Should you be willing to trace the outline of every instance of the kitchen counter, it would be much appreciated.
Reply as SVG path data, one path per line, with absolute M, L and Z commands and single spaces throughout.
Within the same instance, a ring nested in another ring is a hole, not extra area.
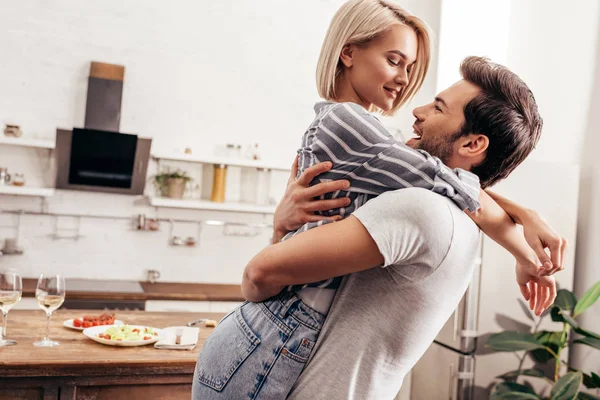
M 199 341 L 194 350 L 159 350 L 150 345 L 135 347 L 115 347 L 99 344 L 84 336 L 81 332 L 62 326 L 64 320 L 88 314 L 98 314 L 98 311 L 59 310 L 51 317 L 50 338 L 59 341 L 62 345 L 52 348 L 36 348 L 31 343 L 42 338 L 45 325 L 45 317 L 42 311 L 13 310 L 9 313 L 8 338 L 17 340 L 18 345 L 0 348 L 0 399 L 28 398 L 58 399 L 101 398 L 126 398 L 130 399 L 165 398 L 189 398 L 196 359 L 206 339 L 213 329 L 200 325 Z M 223 313 L 154 313 L 142 311 L 116 312 L 116 318 L 130 324 L 146 325 L 159 328 L 184 325 L 188 322 L 202 317 L 218 320 L 223 317 Z
M 70 289 L 70 280 L 67 278 L 67 299 L 85 300 L 89 299 L 100 300 L 104 299 L 134 301 L 159 300 L 209 301 L 233 301 L 240 302 L 245 300 L 242 294 L 240 285 L 222 284 L 184 283 L 162 282 L 149 283 L 149 282 L 115 281 L 86 280 L 76 279 L 77 283 L 87 282 L 90 289 L 78 288 L 74 290 Z M 37 283 L 37 278 L 23 278 L 23 297 L 34 297 Z M 141 289 L 129 289 L 129 287 L 135 288 L 136 286 Z

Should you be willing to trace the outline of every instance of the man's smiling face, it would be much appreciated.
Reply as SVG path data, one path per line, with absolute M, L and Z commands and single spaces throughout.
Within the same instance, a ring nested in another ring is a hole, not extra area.
M 462 79 L 437 95 L 432 103 L 414 109 L 413 114 L 417 120 L 413 126 L 415 137 L 408 140 L 406 144 L 412 148 L 425 150 L 432 155 L 438 157 L 447 165 L 454 152 L 455 135 L 459 133 L 465 121 L 464 108 L 468 103 L 480 93 L 480 89 L 475 85 Z

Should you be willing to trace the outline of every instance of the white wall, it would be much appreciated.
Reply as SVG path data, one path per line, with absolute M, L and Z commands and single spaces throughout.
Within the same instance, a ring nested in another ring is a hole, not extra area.
M 19 124 L 28 137 L 52 138 L 57 127 L 83 126 L 90 60 L 126 65 L 122 112 L 121 131 L 153 138 L 153 150 L 167 151 L 191 147 L 196 154 L 213 152 L 216 145 L 227 143 L 259 143 L 264 158 L 286 165 L 291 163 L 303 132 L 313 116 L 313 103 L 318 100 L 315 85 L 315 68 L 322 41 L 331 17 L 343 0 L 323 1 L 283 2 L 272 0 L 256 2 L 225 1 L 199 2 L 129 1 L 125 3 L 114 0 L 99 2 L 25 0 L 17 2 L 1 2 L 0 13 L 9 17 L 0 28 L 0 50 L 5 56 L 0 64 L 0 122 Z M 202 233 L 200 247 L 189 249 L 168 246 L 169 227 L 164 223 L 160 233 L 132 231 L 130 221 L 81 219 L 81 234 L 86 236 L 78 241 L 54 241 L 49 236 L 54 230 L 55 218 L 24 216 L 22 220 L 21 241 L 26 255 L 0 257 L 0 265 L 19 268 L 25 276 L 35 276 L 43 271 L 58 270 L 71 277 L 90 277 L 108 279 L 145 279 L 145 269 L 160 269 L 163 280 L 237 283 L 246 262 L 267 243 L 271 232 L 265 229 L 255 238 L 223 236 L 221 227 L 206 227 Z M 272 216 L 262 215 L 156 210 L 147 206 L 139 197 L 60 191 L 45 205 L 48 212 L 129 216 L 141 213 L 152 216 L 197 220 L 215 219 L 232 221 L 270 222 Z M 24 172 L 29 186 L 53 186 L 54 177 L 50 151 L 0 146 L 0 166 L 6 166 L 13 172 Z M 0 196 L 0 209 L 40 211 L 40 201 L 36 198 Z M 15 234 L 15 216 L 0 214 L 0 241 Z M 283 191 L 287 173 L 276 173 L 273 177 L 273 198 L 279 198 Z M 196 235 L 196 224 L 176 224 L 175 235 Z M 236 192 L 235 181 L 241 171 L 229 168 L 229 193 Z M 198 182 L 203 178 L 198 166 L 189 168 Z M 62 217 L 57 224 L 68 227 L 76 222 Z
M 598 246 L 600 239 L 600 162 L 598 156 L 598 149 L 600 149 L 600 137 L 598 133 L 600 129 L 600 85 L 600 13 L 598 13 L 596 21 L 599 28 L 596 35 L 595 68 L 593 79 L 588 82 L 592 93 L 588 108 L 589 112 L 585 121 L 585 134 L 580 144 L 582 151 L 581 159 L 582 169 L 580 199 L 579 227 L 577 239 L 577 263 L 575 291 L 578 297 L 582 295 L 590 288 L 593 283 L 600 281 L 600 269 L 599 265 L 600 253 Z M 575 346 L 571 354 L 574 365 L 586 371 L 600 371 L 600 353 L 583 346 Z M 600 301 L 578 319 L 585 328 L 600 334 Z

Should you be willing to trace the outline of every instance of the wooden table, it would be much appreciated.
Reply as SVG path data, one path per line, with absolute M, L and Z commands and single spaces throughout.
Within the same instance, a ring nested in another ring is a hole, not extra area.
M 50 327 L 50 338 L 61 342 L 60 346 L 52 348 L 40 348 L 33 346 L 33 342 L 43 337 L 45 326 L 45 314 L 41 311 L 28 311 L 14 310 L 9 313 L 7 338 L 18 340 L 18 345 L 0 348 L 0 399 L 41 399 L 45 400 L 84 399 L 189 399 L 195 362 L 205 340 L 213 329 L 200 325 L 199 341 L 194 350 L 158 350 L 151 345 L 136 347 L 115 347 L 99 344 L 84 336 L 81 332 L 66 328 L 62 325 L 64 320 L 81 316 L 86 313 L 98 315 L 98 311 L 59 310 L 52 316 Z M 141 311 L 116 312 L 117 318 L 129 324 L 146 325 L 158 328 L 184 325 L 188 322 L 200 318 L 208 318 L 218 320 L 225 315 L 220 313 L 157 313 Z

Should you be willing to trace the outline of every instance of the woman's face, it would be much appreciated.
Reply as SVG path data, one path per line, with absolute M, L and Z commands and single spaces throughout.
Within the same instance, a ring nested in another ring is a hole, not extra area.
M 392 109 L 396 99 L 402 90 L 408 83 L 408 76 L 416 60 L 418 44 L 416 35 L 413 29 L 405 25 L 398 24 L 394 26 L 384 34 L 364 45 L 349 45 L 344 48 L 340 57 L 345 67 L 338 93 L 343 97 L 337 101 L 352 101 L 362 105 L 367 109 L 374 105 L 385 111 Z

